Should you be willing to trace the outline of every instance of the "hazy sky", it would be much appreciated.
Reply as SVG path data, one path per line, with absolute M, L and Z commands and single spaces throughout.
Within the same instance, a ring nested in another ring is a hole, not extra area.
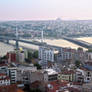
M 60 17 L 62 19 L 92 19 L 92 0 L 0 0 L 0 20 L 35 20 L 44 19 L 42 20 L 49 19 L 57 19 L 55 18 Z

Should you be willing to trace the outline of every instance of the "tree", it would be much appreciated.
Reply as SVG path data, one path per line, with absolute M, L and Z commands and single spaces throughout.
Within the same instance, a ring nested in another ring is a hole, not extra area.
M 30 86 L 27 84 L 26 84 L 23 90 L 26 92 L 31 92 Z
M 25 86 L 23 90 L 26 92 L 43 92 L 38 88 L 30 88 L 30 85 L 29 84 L 25 84 Z
M 0 60 L 4 59 L 8 59 L 6 55 L 0 58 L 2 59 Z
M 76 62 L 75 60 L 75 65 L 77 68 L 80 67 L 81 64 L 79 60 L 77 60 Z
M 31 89 L 30 92 L 43 92 L 39 89 L 37 88 L 35 89 Z
M 32 59 L 32 52 L 28 52 L 28 59 Z
M 38 51 L 35 51 L 33 54 L 34 59 L 35 58 L 38 58 Z
M 78 50 L 82 50 L 83 52 L 83 48 L 79 47 Z
M 92 49 L 88 49 L 88 52 L 92 52 Z
M 37 63 L 33 65 L 36 66 L 38 70 L 43 68 L 41 66 L 41 65 Z
M 32 63 L 33 62 L 29 59 L 24 58 L 26 59 L 24 60 L 28 63 Z

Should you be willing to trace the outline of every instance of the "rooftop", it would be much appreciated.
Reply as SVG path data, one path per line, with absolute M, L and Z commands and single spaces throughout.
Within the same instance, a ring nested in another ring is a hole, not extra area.
M 76 73 L 72 70 L 67 70 L 63 72 L 60 73 L 63 74 L 72 74 Z
M 43 69 L 49 74 L 47 75 L 58 74 L 55 70 L 51 69 Z

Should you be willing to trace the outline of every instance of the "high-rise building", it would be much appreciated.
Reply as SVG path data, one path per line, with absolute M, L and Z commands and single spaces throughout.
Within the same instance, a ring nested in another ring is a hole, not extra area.
M 52 62 L 56 61 L 54 60 L 55 58 L 55 52 L 54 48 L 42 46 L 40 46 L 39 49 L 39 59 L 41 60 L 41 64 L 47 64 L 48 62 L 48 61 Z

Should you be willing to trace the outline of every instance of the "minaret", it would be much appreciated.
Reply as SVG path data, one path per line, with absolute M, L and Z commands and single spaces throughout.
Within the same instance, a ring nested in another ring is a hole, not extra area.
M 16 26 L 16 50 L 20 49 L 19 48 L 18 39 L 19 38 L 18 35 L 18 31 Z

